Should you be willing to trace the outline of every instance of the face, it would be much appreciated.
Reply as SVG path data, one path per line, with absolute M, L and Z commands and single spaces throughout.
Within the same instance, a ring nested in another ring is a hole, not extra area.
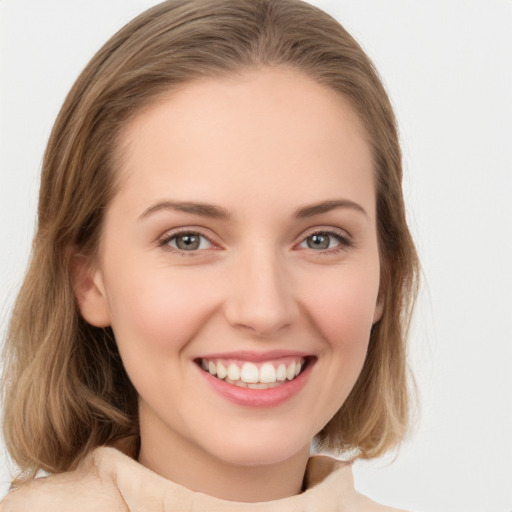
M 357 379 L 365 359 L 371 326 L 378 319 L 379 263 L 372 161 L 362 124 L 342 96 L 291 70 L 259 69 L 234 78 L 197 81 L 171 92 L 133 119 L 122 133 L 120 149 L 122 153 L 121 185 L 107 212 L 98 256 L 91 274 L 92 285 L 80 302 L 83 316 L 95 325 L 111 325 L 127 372 L 139 395 L 142 448 L 149 451 L 186 452 L 224 464 L 253 465 L 277 463 L 307 450 L 312 439 L 342 405 Z

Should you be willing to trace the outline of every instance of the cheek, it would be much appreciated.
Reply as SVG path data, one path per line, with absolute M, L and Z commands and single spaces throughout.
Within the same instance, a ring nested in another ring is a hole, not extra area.
M 309 316 L 309 322 L 322 342 L 318 361 L 319 379 L 318 388 L 322 388 L 322 393 L 318 395 L 317 388 L 313 388 L 309 403 L 315 403 L 314 412 L 308 411 L 315 419 L 313 435 L 318 433 L 331 419 L 345 402 L 358 378 L 363 367 L 367 352 L 378 292 L 379 267 L 376 263 L 367 265 L 349 265 L 326 269 L 322 273 L 316 272 L 315 279 L 308 280 L 315 286 L 308 286 L 308 293 L 304 287 L 304 310 Z
M 152 353 L 158 354 L 180 350 L 201 328 L 209 314 L 215 309 L 215 298 L 205 291 L 204 282 L 200 276 L 193 276 L 186 272 L 173 272 L 160 269 L 154 272 L 146 270 L 137 276 L 132 272 L 129 279 L 116 279 L 116 283 L 110 283 L 109 289 L 114 291 L 109 298 L 112 326 L 121 351 L 129 349 L 141 356 Z
M 322 337 L 329 342 L 331 349 L 341 348 L 346 351 L 365 352 L 375 312 L 377 299 L 379 278 L 378 267 L 370 266 L 366 268 L 352 269 L 342 269 L 337 273 L 332 273 L 324 279 L 316 280 L 314 289 L 307 294 L 308 309 L 316 326 L 321 332 Z

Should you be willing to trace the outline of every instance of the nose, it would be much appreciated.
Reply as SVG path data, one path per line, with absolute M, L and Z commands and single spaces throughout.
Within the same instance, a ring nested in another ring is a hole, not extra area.
M 294 294 L 292 281 L 289 276 L 289 270 L 276 254 L 271 250 L 257 252 L 245 257 L 241 255 L 230 277 L 227 296 L 225 303 L 225 317 L 231 325 L 260 337 L 271 337 L 293 324 L 299 318 L 299 307 Z

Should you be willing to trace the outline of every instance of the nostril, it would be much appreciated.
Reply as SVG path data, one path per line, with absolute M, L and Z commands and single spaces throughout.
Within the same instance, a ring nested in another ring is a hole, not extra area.
M 292 316 L 286 311 L 276 309 L 264 312 L 253 309 L 247 312 L 241 310 L 228 312 L 226 316 L 227 320 L 232 326 L 245 331 L 262 338 L 267 338 L 276 334 L 282 331 L 293 324 L 294 320 Z
M 267 337 L 273 335 L 297 321 L 300 317 L 298 305 L 288 284 L 283 282 L 283 277 L 279 275 L 276 269 L 270 270 L 266 268 L 259 271 L 261 261 L 251 268 L 247 268 L 247 273 L 242 277 L 233 281 L 232 295 L 228 297 L 224 305 L 224 314 L 230 325 L 262 337 Z

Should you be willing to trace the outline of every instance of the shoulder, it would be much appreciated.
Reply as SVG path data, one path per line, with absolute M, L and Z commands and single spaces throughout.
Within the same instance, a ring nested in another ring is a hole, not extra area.
M 56 512 L 73 510 L 73 512 L 100 512 L 104 511 L 113 512 L 126 512 L 128 509 L 116 486 L 115 477 L 98 470 L 94 456 L 90 454 L 76 470 L 64 473 L 36 479 L 9 493 L 0 504 L 0 512 L 23 512 L 27 511 L 48 512 Z

